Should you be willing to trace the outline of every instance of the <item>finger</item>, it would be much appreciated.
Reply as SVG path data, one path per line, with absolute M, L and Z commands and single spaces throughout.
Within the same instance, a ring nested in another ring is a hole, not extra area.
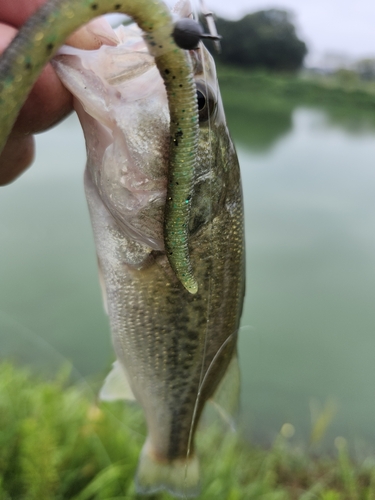
M 72 110 L 72 99 L 71 95 L 63 86 L 54 71 L 51 65 L 47 65 L 42 72 L 38 80 L 34 86 L 15 124 L 14 131 L 18 134 L 32 134 L 47 129 L 63 118 L 67 114 Z M 0 51 L 3 51 L 17 33 L 15 29 L 9 26 L 0 24 Z
M 118 40 L 108 22 L 101 17 L 92 21 L 78 30 L 68 38 L 67 43 L 73 46 L 87 50 L 93 50 L 99 48 L 102 44 L 111 45 L 116 45 Z M 1 22 L 17 28 L 20 28 L 33 13 L 42 5 L 47 1 L 45 0 L 1 0 L 0 13 Z
M 108 22 L 104 17 L 100 17 L 93 20 L 89 23 L 83 26 L 75 32 L 66 40 L 66 44 L 82 49 L 89 50 L 95 50 L 99 48 L 103 45 L 109 45 L 114 46 L 119 43 L 119 39 Z
M 28 168 L 34 159 L 35 149 L 33 136 L 19 136 L 16 134 L 11 134 L 0 157 L 0 186 L 3 186 L 12 182 Z
M 34 156 L 34 141 L 31 134 L 47 129 L 64 117 L 72 110 L 72 96 L 61 84 L 52 67 L 48 65 L 43 71 L 25 104 L 17 120 L 12 132 L 0 157 L 0 186 L 12 181 L 17 177 L 32 163 Z M 0 23 L 0 53 L 6 48 L 18 31 L 14 28 Z
M 72 99 L 71 95 L 63 86 L 49 63 L 42 72 L 23 107 L 15 125 L 15 132 L 22 134 L 33 134 L 48 129 L 66 116 L 72 109 Z M 78 30 L 68 39 L 68 43 L 76 47 L 88 50 L 97 49 L 103 44 L 112 45 L 116 45 L 118 40 L 113 30 L 107 21 L 103 18 L 98 18 Z M 16 29 L 0 23 L 0 52 L 3 51 L 17 33 Z
M 72 96 L 62 85 L 50 64 L 48 64 L 41 73 L 18 117 L 8 142 L 0 157 L 0 186 L 12 181 L 22 173 L 32 162 L 34 158 L 34 142 L 32 134 L 48 129 L 61 120 L 72 110 Z M 99 48 L 102 44 L 116 45 L 119 41 L 105 18 L 100 18 L 83 27 L 72 35 L 68 41 L 71 45 L 88 50 Z M 0 23 L 0 54 L 4 51 L 18 31 L 13 27 Z M 15 6 L 6 0 L 0 8 L 1 12 L 4 7 Z M 44 3 L 40 2 L 31 2 L 29 6 Z M 12 16 L 8 16 L 8 20 L 12 20 Z
M 0 12 L 0 16 L 1 22 L 12 26 L 18 28 L 23 25 L 30 16 L 40 7 L 48 0 L 1 0 Z

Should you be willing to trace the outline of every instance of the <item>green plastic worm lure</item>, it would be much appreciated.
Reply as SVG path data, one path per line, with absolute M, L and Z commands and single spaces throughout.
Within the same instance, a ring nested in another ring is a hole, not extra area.
M 42 69 L 72 32 L 95 17 L 110 12 L 120 12 L 130 15 L 144 32 L 147 44 L 166 86 L 170 113 L 170 147 L 167 198 L 165 212 L 164 235 L 165 250 L 170 264 L 176 275 L 186 289 L 193 294 L 197 293 L 198 285 L 193 275 L 189 257 L 188 242 L 188 230 L 191 193 L 196 157 L 198 134 L 198 116 L 196 90 L 189 58 L 186 52 L 177 46 L 172 35 L 174 27 L 169 10 L 160 0 L 50 0 L 26 23 L 0 60 L 0 152 L 3 148 L 19 112 Z

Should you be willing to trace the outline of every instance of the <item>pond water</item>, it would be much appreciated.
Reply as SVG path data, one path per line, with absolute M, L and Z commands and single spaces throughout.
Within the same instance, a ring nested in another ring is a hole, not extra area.
M 242 370 L 242 412 L 245 429 L 253 441 L 267 443 L 272 441 L 285 423 L 293 425 L 296 440 L 307 444 L 311 438 L 319 445 L 319 428 L 324 436 L 323 445 L 331 447 L 336 436 L 344 436 L 351 442 L 375 445 L 375 168 L 375 130 L 334 122 L 324 111 L 297 107 L 290 116 L 285 128 L 263 118 L 262 127 L 257 129 L 257 121 L 249 119 L 248 129 L 242 117 L 240 132 L 234 127 L 242 171 L 246 211 L 247 265 L 247 290 L 240 339 L 240 354 Z M 103 310 L 97 277 L 95 253 L 83 189 L 82 177 L 85 155 L 82 133 L 75 118 L 71 117 L 60 126 L 37 138 L 38 155 L 35 165 L 16 182 L 0 191 L 0 280 L 0 356 L 48 370 L 54 369 L 66 360 L 72 361 L 77 378 L 106 372 L 112 359 L 108 323 Z

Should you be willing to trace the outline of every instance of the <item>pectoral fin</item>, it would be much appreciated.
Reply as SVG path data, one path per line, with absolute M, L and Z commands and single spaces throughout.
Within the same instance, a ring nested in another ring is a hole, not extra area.
M 234 431 L 239 408 L 240 386 L 240 372 L 237 353 L 235 354 L 230 362 L 226 372 L 211 400 L 211 401 L 224 421 L 225 421 Z
M 101 389 L 99 394 L 99 398 L 103 401 L 128 400 L 135 400 L 135 397 L 129 384 L 126 373 L 119 362 L 115 360 L 113 367 L 111 371 L 106 378 L 102 388 Z

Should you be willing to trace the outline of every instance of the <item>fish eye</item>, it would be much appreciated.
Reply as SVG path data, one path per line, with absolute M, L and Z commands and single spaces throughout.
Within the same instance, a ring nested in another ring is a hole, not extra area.
M 205 108 L 206 104 L 206 99 L 203 93 L 199 90 L 197 90 L 198 109 L 200 111 L 201 111 Z
M 199 116 L 199 123 L 206 122 L 213 115 L 216 109 L 216 100 L 215 95 L 211 87 L 203 82 L 196 82 L 197 93 L 197 97 Z

